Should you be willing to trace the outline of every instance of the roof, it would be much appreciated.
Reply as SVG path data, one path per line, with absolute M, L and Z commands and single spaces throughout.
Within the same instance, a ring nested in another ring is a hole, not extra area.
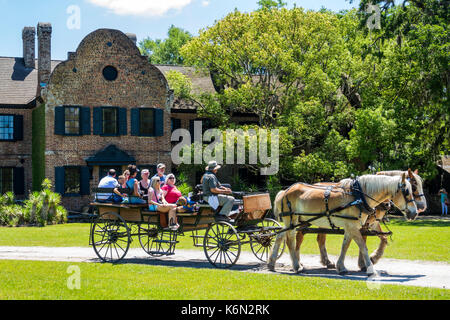
M 106 147 L 98 152 L 93 156 L 85 159 L 88 164 L 91 165 L 124 165 L 132 163 L 136 163 L 135 158 L 131 156 L 126 152 L 111 144 Z
M 38 69 L 25 68 L 23 58 L 11 57 L 0 57 L 0 105 L 20 105 L 24 106 L 30 104 L 35 100 L 38 83 Z M 204 92 L 211 93 L 215 92 L 214 86 L 210 75 L 208 71 L 197 69 L 193 67 L 188 67 L 173 65 L 154 65 L 166 76 L 169 71 L 177 71 L 189 77 L 191 80 L 194 93 L 198 94 Z M 183 109 L 196 110 L 195 105 L 191 102 L 183 100 L 175 99 L 173 109 Z M 62 62 L 61 60 L 52 60 L 51 66 L 52 72 L 58 64 Z
M 37 69 L 27 68 L 25 67 L 23 58 L 9 57 L 0 57 L 0 105 L 27 105 L 35 101 L 38 82 L 38 73 Z M 53 60 L 51 64 L 52 71 L 61 61 L 57 60 Z
M 207 93 L 212 93 L 216 92 L 213 83 L 212 79 L 208 70 L 204 69 L 199 69 L 192 67 L 181 66 L 175 65 L 155 65 L 165 76 L 171 71 L 176 71 L 181 73 L 189 77 L 191 81 L 194 94 Z M 196 106 L 192 102 L 175 98 L 174 102 L 173 109 L 182 109 L 195 110 Z

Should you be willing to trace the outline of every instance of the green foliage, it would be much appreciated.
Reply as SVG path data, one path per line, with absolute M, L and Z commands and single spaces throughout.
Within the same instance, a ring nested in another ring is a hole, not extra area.
M 178 28 L 173 25 L 168 29 L 168 38 L 164 40 L 158 39 L 154 40 L 150 38 L 145 39 L 139 43 L 139 47 L 142 54 L 148 56 L 149 60 L 152 64 L 168 64 L 183 65 L 184 61 L 183 57 L 179 54 L 179 49 L 192 38 L 192 35 L 188 32 L 180 28 Z
M 269 10 L 274 8 L 276 9 L 280 9 L 286 6 L 287 4 L 288 3 L 281 1 L 283 0 L 275 0 L 277 1 L 271 0 L 260 0 L 256 3 L 259 5 L 260 9 L 269 9 Z
M 41 187 L 41 183 L 45 177 L 45 104 L 43 104 L 32 110 L 32 174 L 32 191 L 38 191 Z
M 6 226 L 35 225 L 43 226 L 47 224 L 63 223 L 67 221 L 67 212 L 65 208 L 60 205 L 61 199 L 60 195 L 51 191 L 52 185 L 48 179 L 44 179 L 41 185 L 41 191 L 36 191 L 31 194 L 28 199 L 24 201 L 23 206 L 17 205 L 16 206 L 14 194 L 10 193 L 10 192 L 0 197 L 0 225 Z

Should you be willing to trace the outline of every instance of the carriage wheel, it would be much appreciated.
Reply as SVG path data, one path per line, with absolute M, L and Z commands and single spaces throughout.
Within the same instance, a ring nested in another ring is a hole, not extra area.
M 161 257 L 161 256 L 173 254 L 177 241 L 177 233 L 170 231 L 162 231 L 157 229 L 156 227 L 149 224 L 145 228 L 140 225 L 139 228 L 139 239 L 141 246 L 146 253 L 154 257 Z
M 239 235 L 235 229 L 231 224 L 221 221 L 223 222 L 214 223 L 209 226 L 204 237 L 203 246 L 205 254 L 209 262 L 214 266 L 218 268 L 229 268 L 235 264 L 239 257 L 241 249 L 241 244 Z
M 108 212 L 103 214 L 94 221 L 91 231 L 91 241 L 95 252 L 100 259 L 105 262 L 117 262 L 123 259 L 127 254 L 131 241 L 131 237 L 130 230 L 122 217 L 116 213 L 112 212 Z
M 251 249 L 256 258 L 263 262 L 267 262 L 272 247 L 275 241 L 276 235 L 272 233 L 283 228 L 278 221 L 270 218 L 267 218 L 257 224 L 257 226 L 260 230 L 250 235 L 251 241 L 250 243 Z M 284 251 L 285 247 L 285 241 L 283 241 L 278 253 L 277 260 L 280 258 Z

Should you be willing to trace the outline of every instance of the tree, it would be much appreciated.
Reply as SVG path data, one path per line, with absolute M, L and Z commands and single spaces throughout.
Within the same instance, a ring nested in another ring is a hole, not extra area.
M 288 4 L 280 0 L 275 1 L 273 0 L 260 0 L 256 3 L 258 4 L 260 9 L 274 9 L 272 8 L 280 9 L 286 6 Z
M 149 61 L 154 64 L 168 64 L 183 65 L 184 61 L 183 57 L 179 54 L 179 49 L 190 40 L 192 36 L 189 32 L 177 27 L 173 25 L 168 29 L 168 38 L 164 40 L 159 39 L 153 40 L 151 38 L 147 38 L 143 40 L 139 43 L 139 46 L 141 53 L 149 57 Z

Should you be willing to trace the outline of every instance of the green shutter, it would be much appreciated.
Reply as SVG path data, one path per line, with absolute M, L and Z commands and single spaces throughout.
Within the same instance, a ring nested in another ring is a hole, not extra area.
M 103 132 L 103 124 L 102 122 L 103 118 L 102 109 L 99 107 L 97 107 L 93 109 L 93 134 L 96 135 L 101 135 Z
M 64 194 L 65 186 L 65 171 L 64 167 L 55 167 L 55 192 L 56 192 L 62 195 Z
M 65 114 L 64 107 L 55 107 L 54 113 L 55 115 L 54 131 L 55 135 L 65 135 Z
M 155 136 L 163 136 L 164 134 L 164 110 L 160 109 L 154 109 L 155 111 L 155 115 L 154 119 L 155 121 L 154 125 L 155 131 Z
M 127 129 L 127 109 L 125 108 L 118 108 L 118 125 L 119 123 L 118 131 L 119 135 L 126 135 L 128 134 Z
M 80 194 L 83 195 L 90 195 L 90 172 L 89 167 L 85 166 L 87 167 L 81 167 L 80 170 Z
M 83 135 L 90 135 L 91 133 L 91 123 L 90 108 L 88 107 L 80 107 L 80 134 Z
M 135 108 L 131 109 L 131 135 L 134 136 L 139 136 L 140 134 L 140 109 L 138 108 Z
M 17 167 L 13 169 L 13 190 L 15 195 L 24 195 L 25 193 L 25 185 L 24 168 L 22 167 Z

